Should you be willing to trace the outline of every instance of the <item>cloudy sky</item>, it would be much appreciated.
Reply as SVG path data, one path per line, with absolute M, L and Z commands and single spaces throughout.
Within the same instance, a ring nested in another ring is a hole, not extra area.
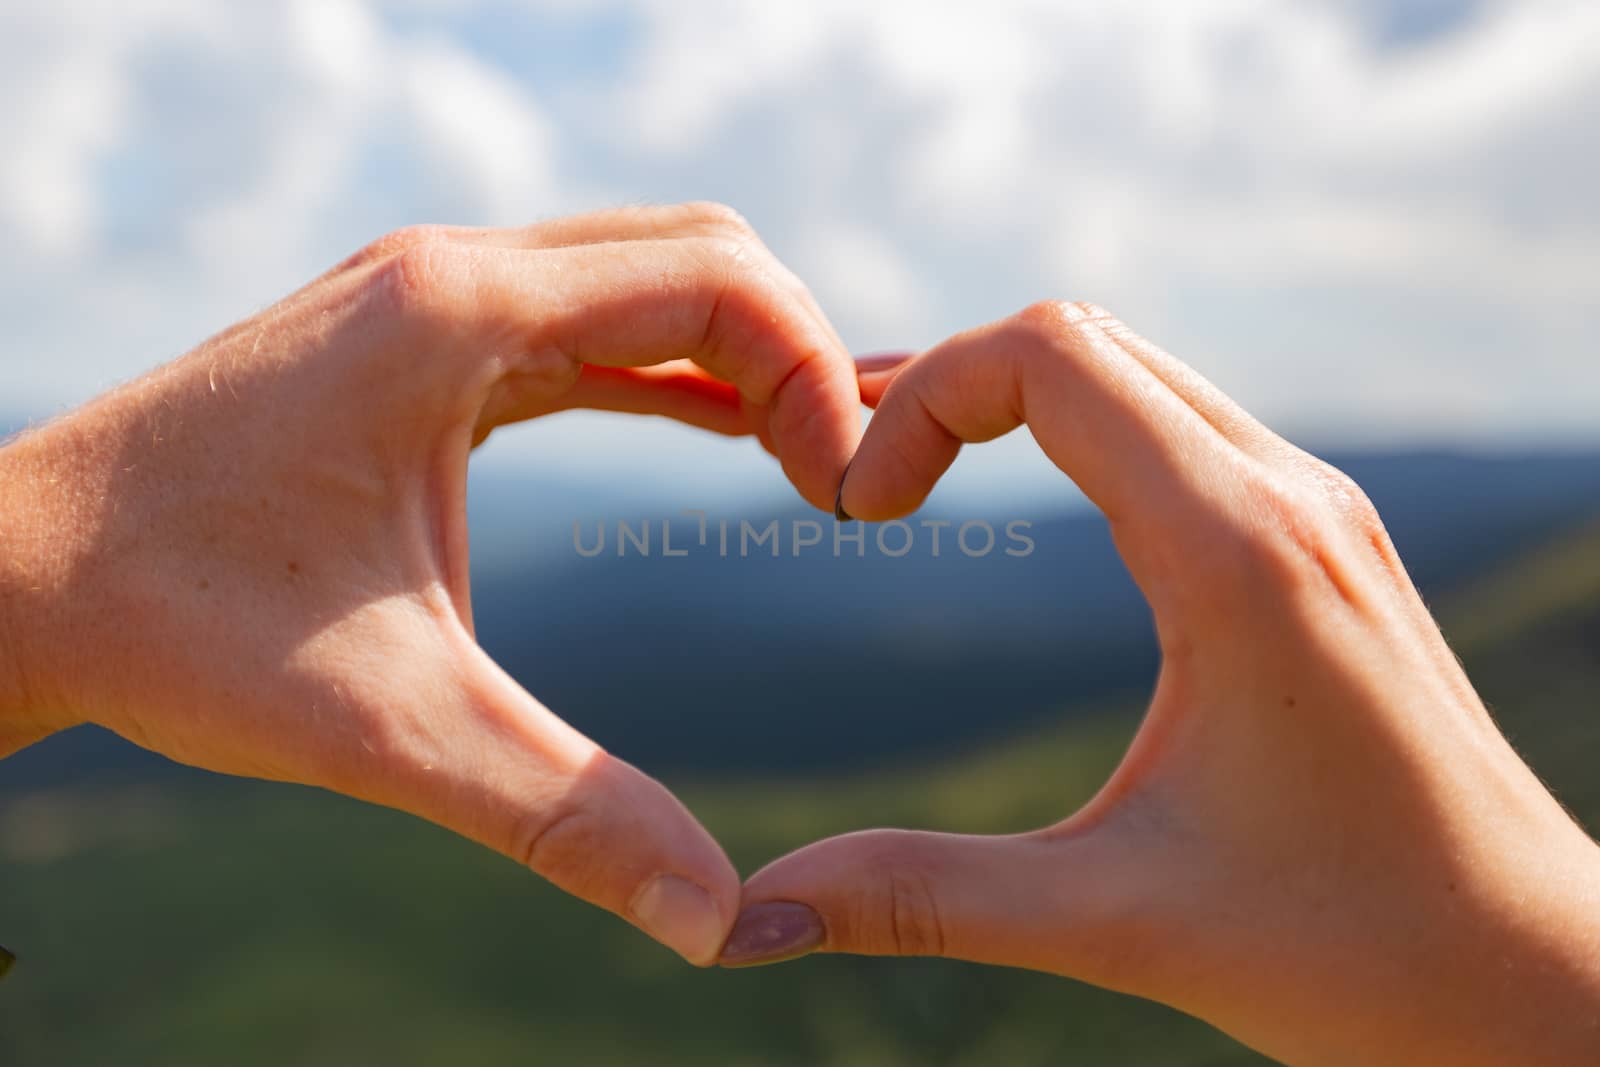
M 296 286 L 377 234 L 414 221 L 509 225 L 608 204 L 710 198 L 736 205 L 812 287 L 853 347 L 920 346 L 1048 295 L 1096 300 L 1198 367 L 1282 430 L 1322 445 L 1600 443 L 1600 5 L 1590 0 L 1121 0 L 1117 4 L 992 0 L 980 5 L 820 0 L 797 4 L 625 0 L 338 0 L 226 5 L 207 0 L 0 0 L 0 372 L 0 414 L 46 415 L 176 354 Z M 619 417 L 564 416 L 494 441 L 489 460 L 622 484 L 644 478 L 723 488 L 771 482 L 771 469 L 751 449 Z M 957 486 L 1032 492 L 1044 470 L 1021 436 L 963 459 Z

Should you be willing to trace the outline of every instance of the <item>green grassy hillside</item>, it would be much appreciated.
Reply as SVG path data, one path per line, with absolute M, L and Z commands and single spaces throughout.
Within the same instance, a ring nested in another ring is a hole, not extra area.
M 1039 975 L 940 962 L 820 958 L 749 972 L 694 971 L 614 919 L 567 898 L 511 864 L 416 820 L 309 790 L 219 780 L 198 785 L 56 790 L 11 799 L 0 813 L 0 937 L 21 959 L 0 990 L 0 1064 L 678 1064 L 1110 1064 L 1217 1067 L 1265 1062 L 1202 1024 L 1155 1005 Z M 853 778 L 762 784 L 673 782 L 745 869 L 823 834 L 882 823 L 995 832 L 1043 824 L 1087 798 L 1110 771 L 1136 724 L 1136 700 L 1049 734 L 1017 740 L 971 758 Z M 1600 752 L 1600 527 L 1584 530 L 1460 592 L 1438 608 L 1480 687 L 1520 749 L 1590 827 L 1600 826 L 1600 784 L 1591 771 Z

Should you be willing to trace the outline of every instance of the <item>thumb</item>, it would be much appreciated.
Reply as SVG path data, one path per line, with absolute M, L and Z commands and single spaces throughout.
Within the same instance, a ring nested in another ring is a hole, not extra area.
M 739 879 L 726 854 L 692 813 L 662 784 L 607 752 L 559 719 L 473 647 L 478 669 L 471 684 L 394 697 L 395 710 L 423 701 L 432 714 L 397 714 L 402 743 L 386 746 L 373 774 L 344 791 L 419 815 L 513 858 L 566 891 L 622 917 L 696 965 L 714 964 L 738 909 Z
M 1124 893 L 1126 864 L 1114 861 L 1113 846 L 1091 834 L 1066 834 L 1053 830 L 1010 836 L 981 836 L 875 829 L 827 839 L 780 858 L 753 876 L 745 886 L 742 910 L 720 958 L 725 967 L 777 962 L 815 951 L 898 956 L 938 956 L 1104 979 L 1128 929 L 1131 896 Z

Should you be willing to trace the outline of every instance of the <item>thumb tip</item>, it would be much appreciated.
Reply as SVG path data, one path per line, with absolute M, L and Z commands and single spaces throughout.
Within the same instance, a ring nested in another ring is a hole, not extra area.
M 817 912 L 805 904 L 788 901 L 767 901 L 749 905 L 742 910 L 722 950 L 719 961 L 723 967 L 747 967 L 780 962 L 809 954 L 823 943 L 826 931 Z
M 648 881 L 634 897 L 629 906 L 629 916 L 646 933 L 697 966 L 708 966 L 716 962 L 725 937 L 726 925 L 716 901 L 705 888 L 677 875 L 663 873 Z

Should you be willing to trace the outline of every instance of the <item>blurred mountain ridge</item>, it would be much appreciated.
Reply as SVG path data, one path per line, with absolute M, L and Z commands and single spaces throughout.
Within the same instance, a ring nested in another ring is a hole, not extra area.
M 707 545 L 698 545 L 697 518 L 613 493 L 566 494 L 500 470 L 472 487 L 475 622 L 482 645 L 541 700 L 620 755 L 655 771 L 706 774 L 811 773 L 934 756 L 1026 730 L 1061 710 L 1148 688 L 1158 661 L 1147 608 L 1119 560 L 1102 517 L 1056 499 L 1039 509 L 983 514 L 927 509 L 907 519 L 917 537 L 913 551 L 897 559 L 881 554 L 869 523 L 862 559 L 850 541 L 834 556 L 832 518 L 799 506 L 710 512 Z M 1418 587 L 1432 600 L 1600 513 L 1600 453 L 1477 454 L 1428 452 L 1326 454 L 1373 497 Z M 174 773 L 170 765 L 92 727 L 54 737 L 0 764 L 0 789 L 37 786 L 105 772 L 138 777 Z M 737 549 L 740 520 L 759 530 L 776 519 L 783 542 L 776 558 L 761 544 L 742 558 Z M 954 544 L 957 526 L 986 522 L 998 537 L 995 548 L 977 559 Z M 636 531 L 653 524 L 652 555 L 616 548 L 618 520 Z M 1022 519 L 1034 550 L 1023 558 L 1005 555 L 1005 525 Z M 606 552 L 587 559 L 573 548 L 573 522 L 585 547 L 593 547 L 596 523 L 611 527 Z M 794 552 L 790 536 L 796 522 L 816 524 L 823 543 Z M 935 558 L 923 520 L 950 520 Z M 682 557 L 662 556 L 659 527 L 666 521 Z M 718 554 L 718 521 L 733 530 L 728 556 Z

